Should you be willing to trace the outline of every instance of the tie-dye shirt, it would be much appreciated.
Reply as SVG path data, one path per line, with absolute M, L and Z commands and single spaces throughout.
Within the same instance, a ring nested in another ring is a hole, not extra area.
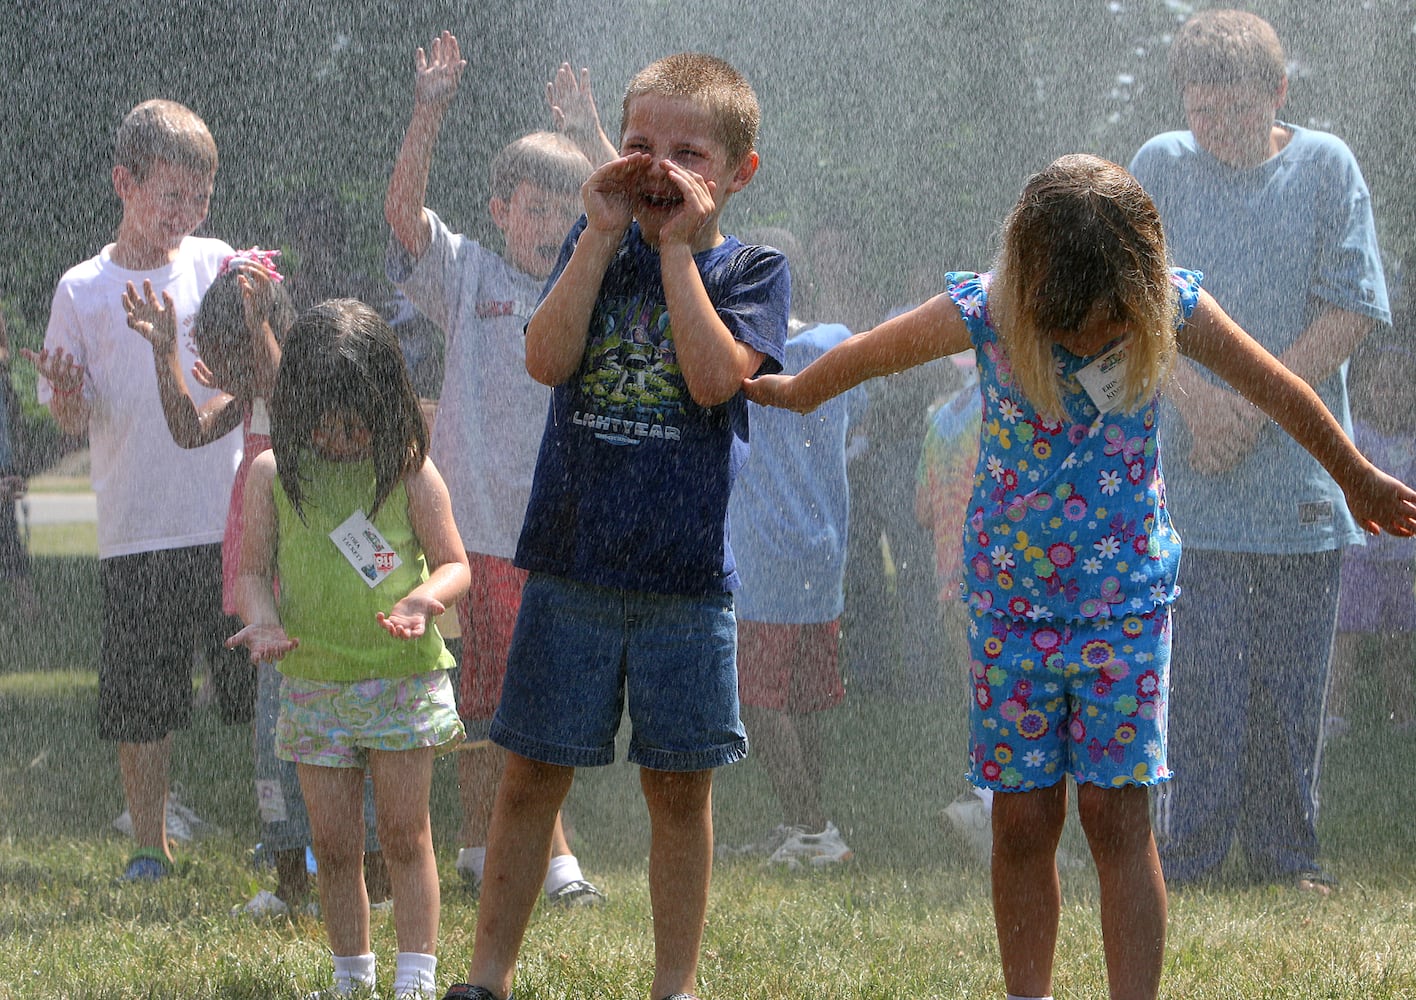
M 956 271 L 946 276 L 946 290 L 966 321 L 977 355 L 983 406 L 980 452 L 963 538 L 965 566 L 962 595 L 974 612 L 1021 620 L 1098 621 L 1167 604 L 1174 600 L 1181 542 L 1168 515 L 1159 454 L 1156 399 L 1133 413 L 1101 412 L 1077 375 L 1090 366 L 1095 373 L 1115 364 L 1114 346 L 1085 359 L 1056 346 L 1053 353 L 1063 379 L 1064 421 L 1044 419 L 1013 384 L 1011 369 L 989 317 L 987 303 L 990 274 Z M 1171 278 L 1179 293 L 1181 318 L 1188 318 L 1198 301 L 1200 273 L 1175 269 Z

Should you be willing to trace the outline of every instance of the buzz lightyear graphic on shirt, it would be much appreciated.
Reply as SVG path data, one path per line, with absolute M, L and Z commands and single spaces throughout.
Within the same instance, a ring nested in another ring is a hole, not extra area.
M 588 345 L 579 385 L 579 404 L 572 419 L 593 431 L 597 438 L 614 444 L 635 445 L 649 439 L 676 441 L 682 437 L 679 422 L 684 413 L 685 387 L 674 349 L 667 308 L 662 302 L 635 298 L 608 303 L 596 314 L 603 320 Z

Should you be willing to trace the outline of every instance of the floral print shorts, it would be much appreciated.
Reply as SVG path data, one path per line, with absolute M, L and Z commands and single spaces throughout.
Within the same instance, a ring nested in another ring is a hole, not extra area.
M 281 677 L 281 703 L 276 725 L 276 752 L 279 759 L 327 767 L 366 767 L 369 750 L 400 751 L 434 747 L 440 753 L 455 749 L 465 736 L 457 714 L 453 690 L 446 669 L 393 679 L 373 679 L 344 683 Z
M 1031 622 L 986 615 L 971 622 L 970 782 L 999 791 L 1024 791 L 1051 786 L 1070 774 L 1076 781 L 1105 787 L 1155 784 L 1171 777 L 1166 761 L 1166 724 L 1171 636 L 1169 607 L 1163 607 L 1148 615 L 1135 614 L 1099 622 Z

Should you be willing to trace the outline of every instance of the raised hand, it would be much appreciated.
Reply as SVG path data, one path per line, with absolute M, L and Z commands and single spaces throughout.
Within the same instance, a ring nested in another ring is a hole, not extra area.
M 38 352 L 21 347 L 20 354 L 34 364 L 38 374 L 49 382 L 53 391 L 59 395 L 72 395 L 82 387 L 86 372 L 84 366 L 76 363 L 73 357 L 62 348 L 45 348 Z
M 578 75 L 569 63 L 562 63 L 552 80 L 546 86 L 546 96 L 554 130 L 563 134 L 583 152 L 593 165 L 599 166 L 613 159 L 619 154 L 604 131 L 593 96 L 588 68 L 582 68 Z
M 433 39 L 426 54 L 423 48 L 418 48 L 415 55 L 415 103 L 431 106 L 443 111 L 454 97 L 467 62 L 461 57 L 458 41 L 450 32 L 445 31 L 438 37 Z
M 173 300 L 169 292 L 163 291 L 160 302 L 154 291 L 150 280 L 144 279 L 142 296 L 131 281 L 127 282 L 122 300 L 127 316 L 127 325 L 146 339 L 157 352 L 167 353 L 175 349 L 177 333 Z
M 400 639 L 415 639 L 425 634 L 428 621 L 445 611 L 445 606 L 434 598 L 421 596 L 415 593 L 409 595 L 396 603 L 387 616 L 382 612 L 375 613 L 378 623 L 391 635 Z
M 233 649 L 239 646 L 247 646 L 252 664 L 277 661 L 299 646 L 299 640 L 287 636 L 281 625 L 265 625 L 253 624 L 246 626 L 225 641 L 224 648 Z

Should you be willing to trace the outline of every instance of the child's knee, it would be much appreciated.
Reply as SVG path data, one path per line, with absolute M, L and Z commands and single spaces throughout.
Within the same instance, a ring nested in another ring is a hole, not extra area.
M 1106 788 L 1084 785 L 1078 789 L 1078 815 L 1085 833 L 1094 850 L 1111 846 L 1119 847 L 1148 841 L 1151 835 L 1148 788 L 1144 786 L 1127 786 L 1119 788 Z
M 1065 784 L 1027 792 L 996 794 L 993 799 L 992 824 L 994 849 L 1006 853 L 1028 853 L 1036 851 L 1053 852 L 1060 840 L 1066 816 Z

